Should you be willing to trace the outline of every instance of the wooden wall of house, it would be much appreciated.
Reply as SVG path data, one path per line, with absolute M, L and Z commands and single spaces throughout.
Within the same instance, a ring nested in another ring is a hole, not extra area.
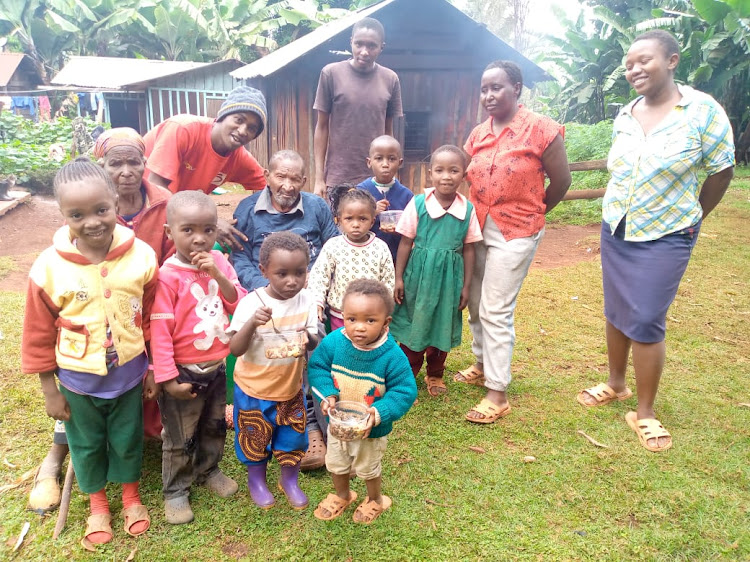
M 260 164 L 266 166 L 270 156 L 279 150 L 290 149 L 297 151 L 304 158 L 308 172 L 307 190 L 312 190 L 315 181 L 314 170 L 313 137 L 315 122 L 315 113 L 313 106 L 319 70 L 310 71 L 298 67 L 291 70 L 282 70 L 266 80 L 251 80 L 249 85 L 260 89 L 266 98 L 268 117 L 266 129 L 260 138 L 250 143 L 248 147 Z
M 471 131 L 481 118 L 479 102 L 479 84 L 482 71 L 470 70 L 426 70 L 422 71 L 398 71 L 402 89 L 402 99 L 404 110 L 407 114 L 411 111 L 429 112 L 429 153 L 444 144 L 452 144 L 462 147 Z M 409 187 L 416 193 L 421 193 L 425 187 L 429 186 L 427 176 L 429 154 L 410 155 L 406 153 L 404 165 L 400 173 L 400 181 Z M 396 135 L 403 144 L 406 123 L 400 123 Z
M 429 152 L 416 158 L 407 156 L 399 175 L 403 183 L 419 194 L 427 185 L 427 162 L 432 151 L 443 144 L 455 144 L 462 147 L 471 130 L 480 120 L 478 86 L 482 71 L 430 71 L 399 71 L 402 90 L 402 100 L 405 111 L 430 111 L 429 129 L 430 135 Z M 317 65 L 310 65 L 316 72 L 300 71 L 299 67 L 282 71 L 266 80 L 252 80 L 249 85 L 261 89 L 266 97 L 269 116 L 266 132 L 248 147 L 261 165 L 266 166 L 269 156 L 280 149 L 293 149 L 302 155 L 308 167 L 308 180 L 307 189 L 312 189 L 315 180 L 314 167 L 313 138 L 316 117 L 313 105 L 318 79 Z M 402 118 L 394 122 L 394 135 L 404 144 L 405 123 Z

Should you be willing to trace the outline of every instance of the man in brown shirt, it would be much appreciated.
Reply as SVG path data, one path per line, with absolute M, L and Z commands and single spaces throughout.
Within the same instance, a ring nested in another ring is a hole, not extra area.
M 317 112 L 317 120 L 314 136 L 315 176 L 314 192 L 324 198 L 326 194 L 326 186 L 333 186 L 345 183 L 358 184 L 371 176 L 371 172 L 366 163 L 370 142 L 382 134 L 393 135 L 393 118 L 402 115 L 401 89 L 398 77 L 394 71 L 377 64 L 376 60 L 385 46 L 383 24 L 372 18 L 365 18 L 353 25 L 351 41 L 352 59 L 326 65 L 321 72 L 314 107 Z

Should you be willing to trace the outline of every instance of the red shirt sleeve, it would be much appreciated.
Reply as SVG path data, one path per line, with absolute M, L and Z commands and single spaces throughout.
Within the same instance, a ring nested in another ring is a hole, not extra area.
M 179 178 L 183 157 L 189 147 L 189 133 L 182 125 L 170 120 L 166 120 L 160 124 L 154 133 L 155 137 L 153 147 L 147 154 L 147 169 L 162 177 L 170 180 L 170 191 L 175 192 L 179 187 L 174 182 Z
M 233 154 L 231 163 L 231 167 L 227 172 L 227 181 L 241 184 L 247 190 L 260 190 L 265 188 L 266 182 L 263 169 L 252 155 L 245 149 L 240 146 Z
M 53 371 L 57 368 L 56 356 L 55 351 L 58 331 L 56 325 L 60 310 L 52 301 L 44 290 L 30 278 L 27 287 L 27 293 L 23 327 L 23 337 L 21 347 L 21 360 L 22 372 L 32 374 Z

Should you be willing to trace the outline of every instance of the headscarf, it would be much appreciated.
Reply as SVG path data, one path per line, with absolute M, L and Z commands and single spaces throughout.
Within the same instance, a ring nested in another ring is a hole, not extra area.
M 140 134 L 132 128 L 126 127 L 120 127 L 118 128 L 113 128 L 102 133 L 97 139 L 93 151 L 93 155 L 96 160 L 104 157 L 113 148 L 120 146 L 127 146 L 135 148 L 143 156 L 145 152 L 145 146 L 144 141 Z

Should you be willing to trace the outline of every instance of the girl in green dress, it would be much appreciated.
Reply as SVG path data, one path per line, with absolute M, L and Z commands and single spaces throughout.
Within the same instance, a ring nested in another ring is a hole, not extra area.
M 435 187 L 427 188 L 423 194 L 416 196 L 407 206 L 395 230 L 402 236 L 397 254 L 394 298 L 397 303 L 390 331 L 407 356 L 416 377 L 426 357 L 427 367 L 425 381 L 429 395 L 438 396 L 448 391 L 442 378 L 448 351 L 461 343 L 462 311 L 467 305 L 474 261 L 474 243 L 482 239 L 481 230 L 472 204 L 458 192 L 466 174 L 466 156 L 460 148 L 452 145 L 444 145 L 437 149 L 431 156 L 429 176 Z

